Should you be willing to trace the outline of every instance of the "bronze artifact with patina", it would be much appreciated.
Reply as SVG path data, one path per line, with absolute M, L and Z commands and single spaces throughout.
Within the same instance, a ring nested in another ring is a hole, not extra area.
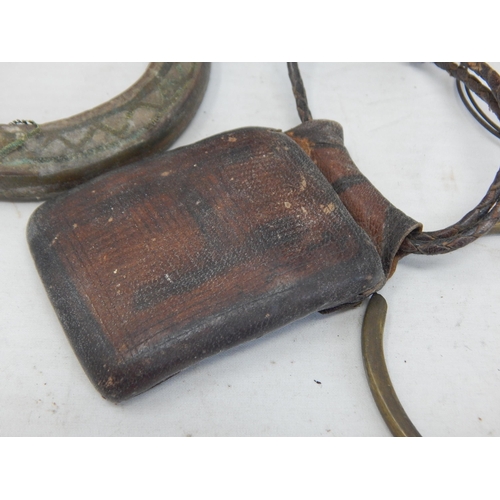
M 438 232 L 422 232 L 422 226 L 389 203 L 358 170 L 344 146 L 342 127 L 336 122 L 312 119 L 296 64 L 288 66 L 302 124 L 286 133 L 267 128 L 249 127 L 226 132 L 185 147 L 146 158 L 92 180 L 42 205 L 31 218 L 28 235 L 31 251 L 50 298 L 73 347 L 90 379 L 105 398 L 118 402 L 141 393 L 197 361 L 317 311 L 329 312 L 355 306 L 382 288 L 395 269 L 398 260 L 409 253 L 432 254 L 445 253 L 465 245 L 489 231 L 499 218 L 499 173 L 482 202 L 455 225 Z M 494 113 L 500 87 L 497 74 L 482 62 L 440 65 L 490 105 Z M 381 394 L 379 407 L 386 405 L 385 420 L 397 420 L 391 429 L 396 434 L 417 435 L 413 425 L 399 425 L 405 411 L 396 416 L 397 398 Z M 375 293 L 364 332 L 381 331 L 384 309 Z M 375 357 L 367 360 L 367 372 L 372 380 L 380 376 Z M 365 344 L 368 355 L 374 350 Z
M 42 200 L 56 195 L 98 175 L 170 146 L 179 136 L 189 123 L 199 107 L 207 86 L 210 68 L 208 63 L 151 63 L 141 78 L 127 90 L 109 101 L 95 108 L 65 119 L 39 125 L 31 120 L 16 120 L 7 125 L 0 125 L 0 200 Z

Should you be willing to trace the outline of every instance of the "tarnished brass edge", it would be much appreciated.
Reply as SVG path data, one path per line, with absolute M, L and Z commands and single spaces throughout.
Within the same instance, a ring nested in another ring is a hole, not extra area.
M 387 303 L 381 295 L 375 293 L 370 300 L 364 317 L 362 329 L 362 352 L 364 365 L 371 391 L 380 412 L 390 430 L 395 437 L 422 437 L 405 412 L 397 396 L 390 379 L 384 357 L 383 342 L 383 334 L 387 309 Z

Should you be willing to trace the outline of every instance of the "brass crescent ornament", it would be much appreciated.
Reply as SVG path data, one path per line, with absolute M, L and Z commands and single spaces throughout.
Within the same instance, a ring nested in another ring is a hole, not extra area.
M 362 329 L 362 352 L 365 369 L 372 394 L 383 418 L 390 430 L 395 437 L 421 437 L 419 433 L 407 415 L 397 396 L 390 378 L 384 357 L 383 342 L 383 335 L 387 309 L 387 303 L 381 295 L 374 293 L 369 301 L 364 317 Z

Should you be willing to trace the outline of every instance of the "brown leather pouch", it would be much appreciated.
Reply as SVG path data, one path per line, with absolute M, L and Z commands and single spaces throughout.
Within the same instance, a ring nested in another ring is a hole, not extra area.
M 141 393 L 197 361 L 265 333 L 315 311 L 330 310 L 357 304 L 382 287 L 393 268 L 400 242 L 419 225 L 389 204 L 357 170 L 343 144 L 341 126 L 334 122 L 312 120 L 286 133 L 266 128 L 245 128 L 224 133 L 182 148 L 145 159 L 95 179 L 41 206 L 34 214 L 27 229 L 31 251 L 44 284 L 71 343 L 90 379 L 105 398 L 118 401 Z

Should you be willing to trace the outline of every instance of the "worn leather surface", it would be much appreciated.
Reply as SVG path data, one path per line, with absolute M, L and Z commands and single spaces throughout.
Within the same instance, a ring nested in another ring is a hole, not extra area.
M 342 126 L 337 122 L 326 120 L 314 120 L 305 123 L 287 132 L 304 150 L 312 159 L 330 183 L 344 205 L 357 223 L 369 236 L 381 258 L 384 272 L 388 278 L 394 272 L 397 262 L 397 253 L 403 241 L 412 231 L 421 229 L 421 225 L 391 204 L 371 183 L 360 171 L 354 163 L 344 145 L 343 132 Z
M 359 302 L 385 283 L 386 278 L 376 245 L 345 208 L 342 200 L 308 155 L 288 136 L 274 129 L 246 128 L 221 134 L 192 145 L 136 163 L 96 179 L 40 207 L 29 221 L 28 236 L 35 263 L 68 337 L 90 379 L 107 399 L 122 400 L 148 389 L 192 363 L 314 312 Z

